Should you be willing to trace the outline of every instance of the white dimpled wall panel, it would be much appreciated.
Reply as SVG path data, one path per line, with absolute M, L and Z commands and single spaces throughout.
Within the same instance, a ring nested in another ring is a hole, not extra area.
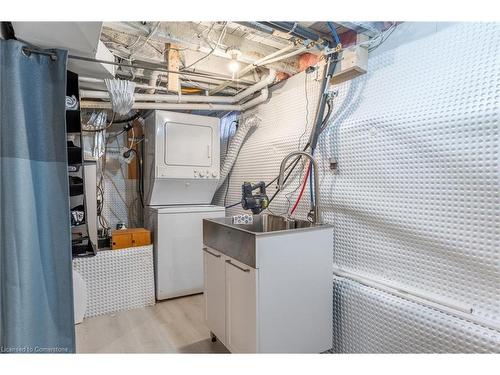
M 471 310 L 470 320 L 461 320 L 436 310 L 422 309 L 410 304 L 407 313 L 413 316 L 413 324 L 430 334 L 441 326 L 455 327 L 464 340 L 456 351 L 498 351 L 498 335 L 483 330 L 481 324 L 500 329 L 500 82 L 500 23 L 402 23 L 387 41 L 370 54 L 367 74 L 336 87 L 338 93 L 328 127 L 321 136 L 315 156 L 320 164 L 321 204 L 325 221 L 334 225 L 334 266 L 354 274 L 394 284 L 452 306 Z M 290 151 L 299 149 L 307 142 L 308 132 L 300 138 L 313 123 L 319 88 L 315 74 L 300 73 L 273 88 L 271 99 L 251 111 L 262 119 L 262 124 L 244 145 L 232 171 L 226 204 L 240 201 L 242 181 L 270 181 L 277 176 L 281 159 Z M 301 175 L 297 173 L 287 188 L 271 204 L 270 211 L 285 215 L 296 199 Z M 367 325 L 365 335 L 373 335 L 371 351 L 390 350 L 393 338 L 382 329 L 374 331 Z M 399 351 L 454 351 L 429 339 L 419 348 L 398 340 Z M 388 314 L 392 307 L 385 299 L 370 293 L 365 296 Z M 468 339 L 469 330 L 494 340 L 483 347 Z M 362 351 L 362 339 L 351 335 L 352 345 L 338 347 L 339 351 Z M 309 208 L 307 187 L 295 216 L 304 218 Z M 222 203 L 226 184 L 217 193 L 215 203 Z M 359 319 L 371 319 L 370 310 L 361 310 Z M 334 339 L 342 340 L 345 331 L 337 328 Z M 228 210 L 229 215 L 242 211 L 240 206 Z M 401 324 L 397 314 L 393 314 L 393 325 Z M 330 170 L 330 161 L 337 162 L 337 171 Z M 353 292 L 352 304 L 361 294 Z M 269 189 L 269 196 L 276 190 L 274 183 Z M 426 324 L 429 319 L 436 321 L 433 327 Z
M 500 332 L 489 328 L 474 324 L 470 322 L 414 302 L 375 289 L 344 278 L 334 278 L 334 316 L 333 329 L 334 333 L 333 352 L 338 353 L 492 353 L 500 353 Z
M 338 162 L 338 174 L 328 174 L 323 182 L 326 203 L 332 212 L 335 229 L 335 262 L 337 266 L 351 272 L 360 272 L 404 284 L 472 308 L 474 315 L 500 326 L 500 178 L 499 118 L 498 94 L 500 86 L 500 24 L 462 24 L 452 26 L 370 57 L 370 74 L 340 88 L 345 92 L 345 115 L 339 119 L 334 116 L 328 133 L 324 135 L 320 148 L 322 159 L 333 157 Z M 415 26 L 403 24 L 396 38 L 402 39 Z M 465 50 L 459 45 L 472 43 L 476 37 L 483 41 L 473 49 Z M 419 71 L 426 66 L 424 77 Z M 349 98 L 350 91 L 356 92 Z
M 153 260 L 153 245 L 146 246 L 117 250 L 109 250 L 99 251 L 95 257 L 73 259 L 73 266 L 82 276 L 86 284 L 87 292 L 87 308 L 85 318 L 153 305 L 155 302 Z

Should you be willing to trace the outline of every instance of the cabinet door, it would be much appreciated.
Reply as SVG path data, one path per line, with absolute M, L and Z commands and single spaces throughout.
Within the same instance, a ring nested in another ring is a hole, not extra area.
M 226 277 L 226 336 L 228 348 L 234 353 L 253 353 L 257 352 L 257 276 L 257 270 L 232 259 L 232 258 L 225 259 Z
M 221 342 L 225 343 L 225 269 L 225 258 L 218 251 L 205 247 L 203 248 L 204 254 L 204 290 L 205 312 L 205 319 L 208 327 L 218 338 Z

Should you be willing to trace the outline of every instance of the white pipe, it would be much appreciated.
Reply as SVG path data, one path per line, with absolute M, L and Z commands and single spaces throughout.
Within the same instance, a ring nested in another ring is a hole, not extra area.
M 496 330 L 500 330 L 500 325 L 498 322 L 473 314 L 472 306 L 464 306 L 454 303 L 444 302 L 441 298 L 429 297 L 428 295 L 421 293 L 414 294 L 414 290 L 407 288 L 403 288 L 391 286 L 389 284 L 376 281 L 336 268 L 334 268 L 333 274 L 339 277 L 346 278 L 375 289 L 384 291 L 397 296 L 441 311 L 451 315 L 456 316 L 483 326 Z
M 99 84 L 106 88 L 105 83 L 103 79 L 100 79 L 88 77 L 79 77 L 79 82 L 90 83 Z M 143 89 L 165 90 L 167 89 L 165 87 L 148 85 L 146 84 L 136 83 L 136 88 Z
M 184 103 L 188 102 L 195 103 L 222 103 L 231 104 L 235 102 L 232 96 L 213 96 L 191 95 L 186 95 L 181 98 L 177 95 L 165 94 L 147 94 L 135 93 L 134 96 L 135 101 L 165 102 L 170 103 Z M 80 90 L 80 97 L 88 99 L 109 99 L 109 93 L 105 91 L 84 90 Z
M 233 97 L 235 101 L 235 102 L 239 102 L 243 99 L 260 90 L 268 86 L 273 83 L 276 77 L 276 72 L 274 69 L 270 69 L 268 76 L 263 79 L 259 82 L 254 85 L 251 86 L 239 93 Z
M 268 99 L 269 94 L 269 90 L 266 86 L 265 88 L 261 90 L 261 94 L 257 97 L 241 105 L 241 111 L 244 111 L 256 106 L 257 105 L 264 102 Z
M 237 111 L 241 112 L 249 109 L 267 100 L 268 99 L 269 91 L 267 87 L 266 87 L 261 90 L 261 94 L 257 97 L 241 105 L 239 104 L 223 104 L 201 103 L 172 103 L 144 102 L 138 101 L 134 102 L 132 109 L 152 109 L 175 110 L 209 110 L 232 111 Z M 112 109 L 111 103 L 98 101 L 81 100 L 80 105 L 81 109 Z
M 309 49 L 307 47 L 303 47 L 297 50 L 281 56 L 279 56 L 273 59 L 267 60 L 263 63 L 259 65 L 267 65 L 276 62 L 280 60 L 286 59 L 305 52 Z
M 206 91 L 210 90 L 210 85 L 201 83 L 198 83 L 201 81 L 195 80 L 198 82 L 190 82 L 191 80 L 186 80 L 188 81 L 183 81 L 182 86 L 189 87 L 198 88 Z M 83 83 L 88 83 L 101 85 L 104 90 L 107 90 L 103 79 L 100 79 L 88 77 L 79 77 L 79 81 Z M 165 86 L 151 86 L 146 84 L 136 83 L 136 89 L 140 89 L 151 90 L 153 89 L 157 91 L 169 91 Z M 163 81 L 160 74 L 160 80 Z M 87 90 L 92 90 L 91 88 Z
M 149 94 L 154 94 L 156 91 L 156 87 L 155 87 L 159 76 L 159 72 L 157 71 L 153 71 L 150 78 L 149 82 L 149 86 L 153 87 L 147 90 L 148 95 Z
M 131 109 L 151 109 L 174 110 L 210 110 L 233 111 L 241 111 L 242 107 L 241 105 L 222 104 L 200 103 L 166 103 L 144 102 L 135 101 Z M 112 109 L 111 103 L 109 102 L 91 101 L 83 100 L 79 103 L 81 108 L 106 109 Z
M 270 84 L 273 83 L 277 73 L 271 69 L 268 76 L 234 96 L 214 96 L 192 95 L 188 95 L 181 97 L 177 95 L 161 94 L 146 94 L 134 93 L 134 100 L 138 102 L 144 102 L 148 101 L 174 103 L 214 103 L 235 104 L 246 98 L 252 94 L 266 87 Z M 84 90 L 80 90 L 80 97 L 90 99 L 109 99 L 109 93 L 105 91 Z
M 257 67 L 265 64 L 267 60 L 286 52 L 295 47 L 293 44 L 287 46 L 256 61 L 242 69 L 238 74 L 239 77 L 244 77 L 248 73 L 253 70 Z M 232 82 L 226 81 L 218 86 L 212 90 L 210 90 L 210 94 L 214 94 L 221 91 L 228 86 Z
M 268 60 L 284 53 L 287 52 L 295 47 L 295 44 L 291 44 L 279 50 L 253 62 L 252 64 L 248 65 L 239 72 L 238 71 L 238 75 L 242 77 L 247 73 L 251 71 Z
M 409 295 L 425 300 L 430 303 L 441 305 L 447 308 L 463 312 L 463 313 L 472 314 L 473 310 L 471 306 L 462 304 L 456 301 L 451 301 L 443 297 L 437 296 L 406 286 L 397 285 L 396 283 L 390 283 L 378 279 L 370 278 L 339 269 L 334 269 L 334 274 L 341 277 L 352 279 L 366 285 L 371 284 L 368 286 L 378 285 L 378 289 L 382 287 L 406 296 Z

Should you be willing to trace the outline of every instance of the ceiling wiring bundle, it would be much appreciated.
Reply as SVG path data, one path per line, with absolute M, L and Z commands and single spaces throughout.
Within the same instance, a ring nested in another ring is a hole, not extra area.
M 215 52 L 215 51 L 219 46 L 223 40 L 226 34 L 226 33 L 228 22 L 225 22 L 223 27 L 220 33 L 217 41 L 214 46 L 211 47 L 211 49 L 208 53 L 189 65 L 181 69 L 183 71 L 193 67 L 201 61 L 207 58 Z M 208 32 L 207 37 L 209 40 L 209 36 L 215 24 L 216 23 L 213 23 Z

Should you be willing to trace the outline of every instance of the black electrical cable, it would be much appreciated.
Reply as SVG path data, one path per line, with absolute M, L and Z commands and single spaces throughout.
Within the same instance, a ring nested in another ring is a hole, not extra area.
M 225 36 L 225 34 L 227 27 L 228 23 L 226 22 L 224 25 L 220 35 L 215 46 L 211 48 L 211 49 L 208 53 L 189 65 L 189 66 L 184 67 L 179 71 L 185 71 L 190 68 L 194 66 L 201 61 L 212 55 L 219 46 Z M 213 24 L 210 30 L 210 32 L 213 27 Z
M 142 113 L 139 111 L 130 117 L 129 118 L 120 120 L 114 121 L 114 124 L 128 123 L 137 119 L 140 117 L 146 118 L 153 110 L 148 110 L 143 113 Z
M 82 129 L 82 132 L 90 132 L 94 133 L 99 132 L 106 130 L 111 127 L 112 124 L 114 124 L 115 114 L 113 111 L 112 117 L 109 123 L 104 127 L 97 129 Z
M 294 169 L 295 169 L 301 158 L 301 156 L 297 156 L 293 162 L 289 164 L 288 165 L 285 169 L 286 170 L 290 169 L 284 179 L 283 184 L 287 181 Z M 267 184 L 266 183 L 266 188 L 267 188 L 280 178 L 277 176 Z M 236 203 L 235 203 L 225 207 L 226 209 L 234 207 L 240 204 L 242 202 L 238 202 Z M 276 190 L 276 191 L 271 198 L 269 202 L 270 204 L 272 201 L 280 190 Z M 302 150 L 305 151 L 309 148 L 310 144 L 309 141 Z
M 151 109 L 143 114 L 139 112 L 138 112 L 129 118 L 121 120 L 115 121 L 115 113 L 113 112 L 112 118 L 109 124 L 102 128 L 96 129 L 82 129 L 83 132 L 100 132 L 106 130 L 112 126 L 110 125 L 117 124 L 128 123 L 135 120 L 140 117 L 146 118 L 152 111 Z M 115 135 L 118 136 L 120 135 L 128 129 L 124 129 L 124 130 L 117 134 Z
M 385 37 L 382 37 L 381 41 L 376 45 L 368 49 L 369 52 L 371 52 L 383 44 L 392 34 L 398 25 L 397 23 L 394 23 L 391 30 L 387 29 L 385 32 L 387 33 Z
M 326 129 L 328 122 L 328 120 L 332 112 L 333 108 L 330 102 L 328 100 L 327 104 L 328 110 L 327 108 L 327 113 L 324 117 L 321 128 L 321 132 Z
M 301 158 L 301 156 L 297 156 L 293 162 L 288 165 L 285 169 L 286 170 L 290 169 L 284 179 L 283 184 L 287 181 L 295 169 Z M 327 103 L 328 108 L 327 113 L 322 122 L 321 133 L 326 127 L 326 125 L 329 118 L 333 109 L 330 103 Z M 278 188 L 270 198 L 269 203 L 273 201 L 279 192 L 280 191 Z M 280 178 L 277 176 L 266 185 L 266 189 L 267 188 Z M 238 202 L 225 207 L 225 209 L 235 207 L 242 202 Z M 302 151 L 306 151 L 310 145 L 309 141 L 304 147 Z

